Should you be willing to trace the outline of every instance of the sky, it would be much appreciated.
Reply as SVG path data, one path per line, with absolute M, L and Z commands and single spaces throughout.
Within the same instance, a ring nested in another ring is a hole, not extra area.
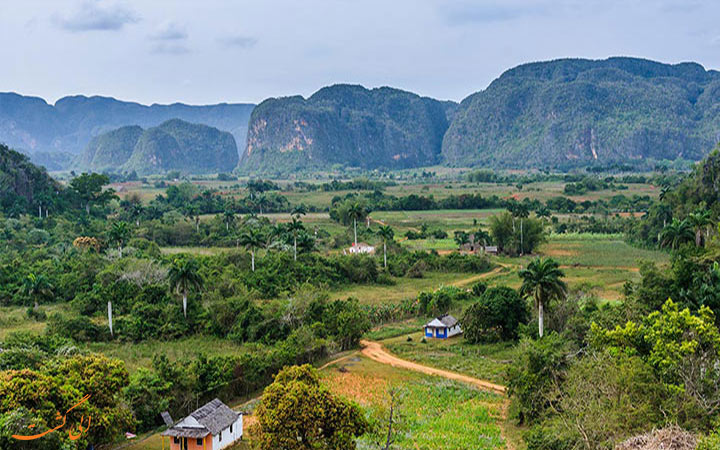
M 357 83 L 367 87 L 390 86 L 440 99 L 459 100 L 484 88 L 507 69 L 528 62 L 568 57 L 600 59 L 612 56 L 635 56 L 671 63 L 695 61 L 710 69 L 720 68 L 720 2 L 712 0 L 356 0 L 0 0 L 0 90 L 42 97 L 51 103 L 67 94 L 101 95 L 148 104 L 182 102 L 192 104 L 228 102 L 259 102 L 266 98 L 300 94 L 307 97 L 323 86 L 338 83 Z

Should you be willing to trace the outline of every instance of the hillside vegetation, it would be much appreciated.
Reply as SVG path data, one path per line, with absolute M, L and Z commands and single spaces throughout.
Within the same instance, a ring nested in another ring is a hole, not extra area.
M 300 169 L 322 169 L 335 165 L 366 168 L 404 168 L 436 164 L 439 160 L 442 138 L 449 123 L 449 116 L 457 105 L 450 102 L 445 103 L 396 89 L 384 88 L 368 90 L 361 86 L 336 85 L 321 89 L 306 100 L 300 96 L 269 99 L 263 102 L 254 110 L 250 121 L 246 151 L 241 159 L 240 169 L 245 172 L 260 171 L 273 173 L 294 171 Z
M 237 164 L 238 159 L 236 142 L 231 134 L 214 128 L 199 124 L 193 124 L 177 119 L 163 122 L 160 126 L 144 130 L 138 126 L 125 127 L 100 135 L 91 141 L 77 162 L 77 168 L 96 171 L 111 170 L 134 171 L 140 174 L 161 173 L 170 170 L 178 170 L 195 173 L 223 171 L 231 171 Z
M 30 163 L 27 157 L 0 144 L 0 208 L 14 210 L 24 210 L 26 206 L 31 204 L 41 197 L 50 195 L 59 188 L 56 182 L 48 176 L 45 170 Z
M 447 164 L 455 166 L 483 166 L 520 168 L 541 167 L 565 168 L 593 164 L 641 162 L 648 159 L 701 159 L 717 141 L 720 130 L 720 73 L 706 70 L 697 63 L 671 65 L 633 58 L 611 58 L 603 61 L 568 59 L 522 65 L 506 72 L 485 90 L 474 94 L 464 100 L 444 138 L 442 156 Z

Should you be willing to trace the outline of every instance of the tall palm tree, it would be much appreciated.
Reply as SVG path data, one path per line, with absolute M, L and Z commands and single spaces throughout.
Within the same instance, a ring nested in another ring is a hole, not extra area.
M 168 275 L 171 288 L 174 288 L 177 294 L 181 294 L 183 299 L 183 311 L 184 317 L 187 317 L 187 300 L 188 292 L 192 289 L 200 289 L 203 281 L 199 271 L 199 266 L 196 260 L 191 258 L 176 258 L 173 262 L 169 270 Z
M 544 307 L 550 300 L 563 298 L 566 294 L 567 287 L 565 283 L 561 278 L 565 276 L 563 272 L 556 261 L 550 258 L 545 259 L 541 258 L 537 258 L 529 263 L 527 267 L 519 272 L 519 276 L 523 279 L 520 294 L 526 297 L 532 297 L 538 310 L 538 318 L 539 336 L 542 337 L 544 329 Z
M 131 236 L 132 232 L 127 222 L 120 221 L 118 222 L 113 222 L 109 231 L 109 237 L 111 241 L 116 243 L 121 257 L 124 243 Z
M 703 235 L 703 230 L 712 222 L 711 219 L 710 211 L 703 209 L 699 209 L 694 212 L 689 214 L 687 218 L 688 223 L 691 225 L 695 232 L 695 243 L 698 248 L 702 245 Z M 709 231 L 705 229 L 706 233 L 706 237 L 709 236 Z
M 659 235 L 660 247 L 669 247 L 673 250 L 677 249 L 684 243 L 692 241 L 694 236 L 693 228 L 687 220 L 683 220 L 681 221 L 676 218 L 674 218 L 671 223 L 665 226 Z
M 259 228 L 252 227 L 245 232 L 240 235 L 239 239 L 239 243 L 243 245 L 251 254 L 251 266 L 253 273 L 255 270 L 255 251 L 263 246 L 265 242 L 265 236 Z
M 388 225 L 381 225 L 378 230 L 377 234 L 383 239 L 384 263 L 384 268 L 387 268 L 387 242 L 394 240 L 394 230 Z
M 298 220 L 297 218 L 293 217 L 287 226 L 287 230 L 293 235 L 294 260 L 297 261 L 297 238 L 299 233 L 305 229 L 302 221 Z
M 232 210 L 228 209 L 225 209 L 223 213 L 223 220 L 226 225 L 226 231 L 229 231 L 230 225 L 234 223 L 236 218 L 235 214 Z
M 267 209 L 266 207 L 270 204 L 270 202 L 268 198 L 265 194 L 259 194 L 255 199 L 255 203 L 259 209 L 260 215 L 263 215 L 263 210 L 264 206 Z
M 354 243 L 356 247 L 358 243 L 357 236 L 357 224 L 358 220 L 362 220 L 366 214 L 366 210 L 363 204 L 358 201 L 354 201 L 349 204 L 345 212 L 348 219 L 353 221 L 354 231 Z
M 39 299 L 42 298 L 52 297 L 52 290 L 53 288 L 48 279 L 45 275 L 41 274 L 30 273 L 23 281 L 21 289 L 24 295 L 32 298 L 34 302 L 34 309 L 37 309 L 39 305 Z

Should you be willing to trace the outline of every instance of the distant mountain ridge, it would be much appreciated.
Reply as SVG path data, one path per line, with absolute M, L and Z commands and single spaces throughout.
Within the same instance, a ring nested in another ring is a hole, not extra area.
M 125 159 L 130 147 L 111 148 L 107 144 L 133 138 L 137 133 L 123 127 L 153 128 L 168 120 L 177 118 L 231 132 L 240 151 L 238 169 L 241 173 L 274 175 L 352 167 L 367 169 L 399 169 L 440 164 L 457 167 L 570 169 L 590 165 L 630 164 L 648 168 L 656 160 L 699 160 L 720 141 L 720 73 L 695 63 L 667 64 L 638 58 L 616 57 L 603 60 L 565 59 L 524 64 L 508 70 L 486 88 L 465 98 L 461 103 L 444 102 L 389 87 L 368 89 L 358 85 L 340 84 L 323 88 L 307 98 L 299 96 L 267 99 L 256 107 L 248 104 L 196 106 L 178 104 L 145 106 L 104 97 L 67 97 L 50 106 L 43 99 L 0 93 L 0 141 L 32 155 L 33 159 L 55 169 L 73 158 L 58 152 L 79 153 L 92 141 L 98 153 L 80 157 L 81 166 L 111 168 Z M 146 152 L 153 155 L 177 153 L 176 141 L 153 131 Z M 104 138 L 102 147 L 92 139 L 110 130 L 132 136 Z M 146 168 L 136 157 L 130 166 Z
M 307 99 L 300 96 L 268 99 L 256 107 L 251 117 L 246 148 L 238 168 L 244 172 L 269 172 L 286 173 L 298 170 L 321 170 L 337 165 L 370 169 L 379 168 L 403 168 L 434 164 L 439 161 L 442 139 L 457 104 L 450 102 L 443 102 L 396 89 L 386 87 L 369 89 L 356 85 L 341 84 L 322 88 Z
M 179 103 L 168 105 L 155 104 L 148 106 L 137 103 L 121 101 L 108 97 L 71 96 L 62 98 L 53 105 L 38 97 L 23 96 L 15 93 L 0 93 L 0 141 L 15 149 L 32 155 L 45 152 L 64 152 L 79 155 L 93 138 L 105 132 L 125 126 L 135 125 L 144 128 L 154 127 L 170 119 L 179 119 L 194 123 L 200 123 L 232 133 L 236 141 L 244 144 L 250 115 L 255 104 L 221 104 L 201 106 L 186 105 Z
M 696 63 L 666 64 L 635 58 L 611 58 L 604 60 L 566 59 L 520 65 L 505 72 L 486 89 L 464 99 L 444 138 L 442 154 L 445 163 L 452 166 L 480 166 L 516 168 L 546 167 L 563 168 L 595 164 L 640 162 L 647 159 L 701 159 L 720 140 L 720 72 L 706 70 Z
M 102 134 L 92 139 L 73 166 L 80 170 L 122 172 L 135 172 L 142 175 L 178 170 L 189 173 L 231 172 L 238 164 L 238 152 L 234 137 L 229 133 L 201 124 L 195 124 L 177 119 L 171 119 L 155 127 L 144 130 L 138 126 L 122 127 Z

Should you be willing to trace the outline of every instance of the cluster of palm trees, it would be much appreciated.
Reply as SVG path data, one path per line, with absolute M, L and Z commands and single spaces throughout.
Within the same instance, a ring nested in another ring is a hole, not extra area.
M 665 225 L 658 237 L 660 247 L 676 250 L 684 244 L 694 241 L 696 246 L 700 247 L 706 244 L 710 236 L 711 227 L 713 223 L 710 211 L 703 209 L 699 209 L 694 212 L 689 214 L 686 218 L 681 220 L 674 218 L 670 223 Z

